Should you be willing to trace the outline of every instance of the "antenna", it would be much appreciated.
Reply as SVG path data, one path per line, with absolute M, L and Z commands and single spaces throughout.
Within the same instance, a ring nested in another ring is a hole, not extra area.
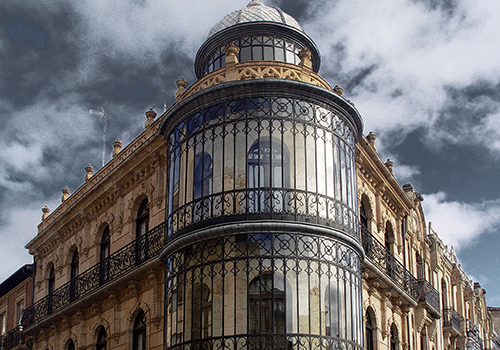
M 101 111 L 101 112 L 91 109 L 89 110 L 89 114 L 94 115 L 99 115 L 100 119 L 104 124 L 103 131 L 103 148 L 102 161 L 102 165 L 104 168 L 105 162 L 106 140 L 107 119 L 107 115 L 105 112 L 103 107 L 102 106 Z
M 167 108 L 167 104 L 165 100 L 164 102 L 164 112 L 166 112 Z

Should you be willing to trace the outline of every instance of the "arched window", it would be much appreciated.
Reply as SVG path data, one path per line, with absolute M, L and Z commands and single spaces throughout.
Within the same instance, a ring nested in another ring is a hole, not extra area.
M 102 261 L 109 257 L 110 251 L 110 233 L 109 226 L 106 226 L 104 230 L 101 238 L 100 251 L 100 261 Z
M 398 333 L 395 325 L 394 324 L 391 326 L 390 341 L 390 350 L 397 350 L 398 337 Z
M 209 195 L 212 190 L 212 158 L 207 152 L 201 152 L 196 154 L 195 158 L 194 189 L 193 194 L 195 199 L 205 196 Z
M 72 339 L 70 339 L 67 343 L 67 345 L 66 350 L 75 350 L 75 345 Z
M 48 295 L 48 311 L 50 314 L 53 310 L 53 294 L 55 287 L 55 271 L 54 266 L 52 266 L 49 273 L 48 282 L 48 291 L 47 289 Z
M 101 326 L 99 331 L 98 333 L 96 345 L 96 350 L 106 350 L 106 346 L 107 338 L 106 330 Z
M 70 272 L 70 298 L 71 300 L 75 300 L 77 298 L 78 292 L 77 276 L 79 275 L 79 257 L 78 252 L 75 248 L 72 259 L 71 263 Z
M 443 312 L 448 307 L 447 296 L 447 285 L 445 280 L 443 277 L 441 285 L 441 292 L 442 308 Z
M 362 200 L 360 208 L 360 223 L 364 228 L 368 228 L 368 220 L 366 211 L 365 206 Z
M 194 339 L 200 339 L 209 337 L 210 324 L 211 304 L 211 292 L 209 287 L 204 283 L 195 283 L 193 287 L 192 304 L 193 302 L 192 313 L 191 338 Z
M 109 281 L 109 260 L 108 258 L 110 254 L 110 233 L 109 226 L 106 226 L 104 230 L 101 238 L 100 249 L 100 283 L 101 285 Z
M 374 327 L 373 323 L 372 318 L 369 311 L 367 310 L 366 314 L 365 333 L 365 350 L 375 350 L 374 346 L 375 342 L 374 339 Z
M 260 275 L 252 280 L 249 286 L 248 293 L 250 313 L 250 318 L 249 329 L 250 333 L 280 333 L 282 334 L 286 332 L 286 308 L 285 304 L 286 300 L 283 279 L 269 273 Z
M 256 338 L 251 338 L 250 345 L 250 349 L 269 349 L 273 348 L 282 349 L 292 348 L 284 336 L 286 332 L 286 306 L 285 283 L 282 276 L 270 273 L 266 273 L 256 277 L 250 282 L 248 290 L 249 318 L 249 333 L 256 334 L 269 333 L 269 336 L 260 336 Z
M 147 233 L 149 229 L 149 211 L 148 198 L 144 199 L 139 208 L 136 221 L 136 247 L 137 251 L 136 258 L 137 258 L 136 263 L 139 264 L 145 261 L 149 258 L 148 249 L 148 238 Z
M 277 138 L 261 137 L 253 142 L 248 152 L 248 171 L 247 180 L 249 189 L 261 189 L 258 191 L 252 191 L 249 195 L 249 212 L 284 212 L 287 210 L 285 197 L 281 191 L 273 191 L 274 188 L 290 188 L 290 163 L 288 147 Z
M 385 242 L 385 246 L 388 251 L 392 254 L 394 254 L 394 250 L 393 246 L 394 240 L 394 234 L 392 224 L 389 222 L 387 222 L 386 225 L 384 237 Z
M 145 350 L 146 348 L 146 330 L 145 315 L 143 311 L 141 310 L 135 319 L 133 333 L 133 350 Z
M 139 208 L 136 221 L 136 238 L 138 238 L 146 234 L 149 229 L 149 211 L 148 198 L 144 199 Z
M 253 188 L 272 187 L 285 188 L 289 187 L 290 175 L 290 164 L 288 147 L 279 140 L 274 138 L 263 137 L 254 141 L 249 150 L 248 155 L 248 187 Z
M 419 253 L 420 252 L 416 252 L 416 256 L 417 274 L 417 278 L 419 279 L 423 279 L 425 278 L 424 273 L 423 259 Z

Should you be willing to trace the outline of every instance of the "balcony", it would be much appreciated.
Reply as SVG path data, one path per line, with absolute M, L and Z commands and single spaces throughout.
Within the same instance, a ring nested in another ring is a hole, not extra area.
M 409 295 L 411 299 L 415 302 L 419 301 L 420 291 L 417 279 L 376 239 L 366 227 L 360 226 L 363 247 L 366 255 L 370 262 L 383 272 L 392 282 Z
M 443 327 L 445 332 L 449 332 L 450 333 L 454 336 L 460 335 L 461 333 L 461 326 L 460 317 L 456 311 L 452 308 L 447 308 L 443 310 Z
M 419 279 L 418 283 L 420 290 L 420 294 L 419 303 L 423 305 L 429 312 L 434 318 L 441 318 L 440 309 L 440 299 L 438 291 L 428 282 L 423 279 Z
M 7 333 L 6 341 L 6 345 L 5 349 L 8 350 L 24 344 L 24 335 L 22 326 L 18 326 L 13 329 Z
M 467 347 L 468 349 L 477 350 L 482 350 L 483 348 L 483 343 L 478 326 L 471 320 L 467 319 L 466 325 L 467 335 Z
M 80 274 L 74 279 L 65 284 L 50 294 L 35 303 L 26 309 L 23 314 L 22 325 L 26 328 L 33 326 L 60 310 L 67 307 L 102 287 L 116 280 L 135 269 L 146 262 L 159 255 L 163 248 L 163 240 L 166 226 L 162 223 L 149 231 L 144 235 L 120 249 L 102 261 Z

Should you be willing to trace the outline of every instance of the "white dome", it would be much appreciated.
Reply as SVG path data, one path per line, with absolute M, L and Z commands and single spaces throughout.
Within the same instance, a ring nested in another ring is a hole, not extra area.
M 274 22 L 288 25 L 302 31 L 301 28 L 295 19 L 282 11 L 278 8 L 263 5 L 260 0 L 252 0 L 247 6 L 233 12 L 224 17 L 221 21 L 214 26 L 209 33 L 209 37 L 222 30 L 231 26 L 241 23 L 261 21 Z

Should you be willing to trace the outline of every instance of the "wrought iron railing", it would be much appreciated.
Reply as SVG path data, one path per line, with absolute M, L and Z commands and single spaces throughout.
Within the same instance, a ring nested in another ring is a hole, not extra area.
M 423 302 L 426 306 L 433 314 L 435 316 L 439 318 L 441 310 L 440 309 L 440 299 L 438 291 L 427 281 L 424 279 L 419 279 L 418 284 L 420 288 L 420 295 L 419 302 Z
M 175 209 L 168 217 L 168 229 L 169 235 L 178 236 L 183 234 L 188 230 L 192 230 L 215 223 L 253 219 L 285 219 L 295 221 L 303 221 L 338 228 L 358 239 L 356 230 L 358 223 L 356 213 L 348 205 L 337 199 L 322 194 L 295 189 L 263 187 L 256 189 L 243 189 L 226 191 L 209 195 L 195 199 Z
M 472 346 L 476 348 L 478 347 L 482 348 L 482 338 L 481 338 L 478 326 L 471 320 L 467 318 L 467 335 L 469 342 Z
M 6 350 L 6 336 L 4 335 L 0 335 L 0 350 Z
M 452 308 L 451 307 L 443 310 L 443 326 L 446 327 L 451 327 L 457 331 L 459 334 L 461 331 L 461 326 L 460 317 L 456 311 Z
M 134 269 L 139 265 L 158 255 L 161 251 L 163 247 L 163 239 L 165 232 L 165 224 L 162 223 L 149 231 L 145 234 L 112 254 L 108 257 L 87 270 L 42 299 L 38 301 L 24 311 L 22 322 L 24 327 L 29 327 L 39 322 L 54 312 L 63 308 L 78 300 L 96 290 L 102 286 L 120 277 Z
M 20 345 L 24 344 L 24 335 L 22 326 L 18 326 L 11 330 L 7 333 L 6 350 L 8 350 Z
M 362 243 L 366 256 L 389 277 L 395 283 L 416 301 L 419 301 L 420 291 L 417 279 L 376 239 L 367 228 L 361 225 L 360 227 L 362 239 Z

